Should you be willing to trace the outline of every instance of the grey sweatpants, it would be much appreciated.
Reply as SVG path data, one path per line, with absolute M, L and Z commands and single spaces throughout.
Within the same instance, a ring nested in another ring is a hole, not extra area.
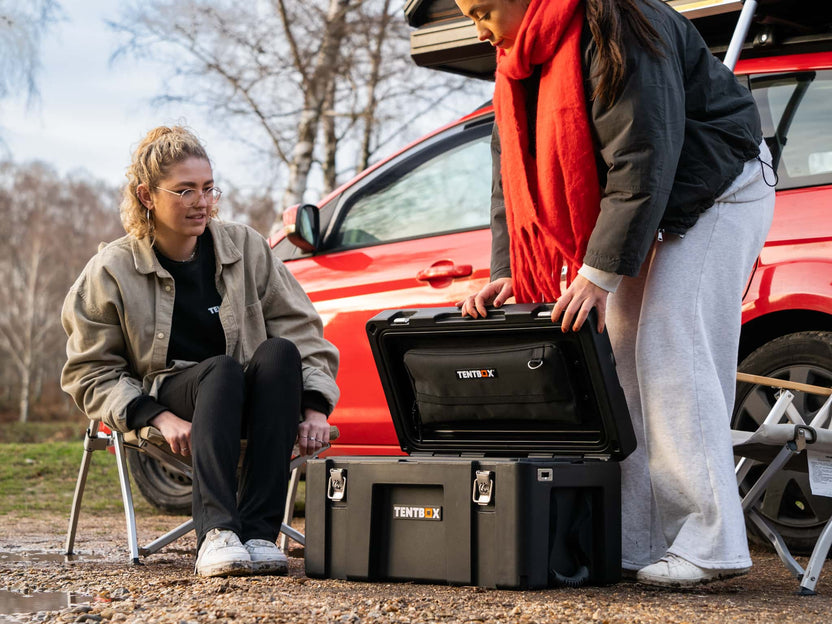
M 608 298 L 607 325 L 638 443 L 638 449 L 622 463 L 623 567 L 637 570 L 672 552 L 702 567 L 728 569 L 751 566 L 742 511 L 735 481 L 729 417 L 733 409 L 741 317 L 741 298 L 752 267 L 771 224 L 775 191 L 765 184 L 761 163 L 752 159 L 731 186 L 683 238 L 670 234 L 655 243 L 637 278 L 624 278 L 616 293 Z M 769 151 L 763 146 L 761 157 L 770 163 Z M 774 177 L 770 169 L 766 168 L 768 180 Z

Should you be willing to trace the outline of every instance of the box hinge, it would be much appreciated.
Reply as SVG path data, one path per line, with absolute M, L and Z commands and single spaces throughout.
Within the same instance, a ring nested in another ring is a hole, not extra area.
M 328 482 L 327 493 L 327 498 L 332 501 L 336 502 L 344 500 L 346 491 L 347 478 L 346 469 L 338 468 L 331 468 Z
M 493 483 L 493 471 L 483 471 L 477 470 L 473 485 L 472 499 L 474 503 L 483 506 L 487 505 L 492 501 Z

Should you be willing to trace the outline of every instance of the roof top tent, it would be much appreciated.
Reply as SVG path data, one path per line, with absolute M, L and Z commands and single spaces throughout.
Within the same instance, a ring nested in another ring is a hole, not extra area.
M 663 0 L 693 21 L 715 54 L 725 58 L 732 67 L 740 52 L 744 58 L 771 54 L 772 47 L 789 53 L 808 52 L 828 48 L 832 35 L 832 0 Z M 473 23 L 463 16 L 453 0 L 405 0 L 404 12 L 407 21 L 414 29 L 411 33 L 411 55 L 417 65 L 489 80 L 493 79 L 495 68 L 495 53 L 489 43 L 478 41 Z M 729 49 L 735 30 L 738 34 L 733 49 Z

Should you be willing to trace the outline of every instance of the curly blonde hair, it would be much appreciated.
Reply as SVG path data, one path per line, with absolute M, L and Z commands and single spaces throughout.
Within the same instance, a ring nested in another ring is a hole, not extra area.
M 172 166 L 189 158 L 200 158 L 210 162 L 206 150 L 194 133 L 182 126 L 160 126 L 150 131 L 141 141 L 133 154 L 131 163 L 126 172 L 128 181 L 123 189 L 120 207 L 120 216 L 125 231 L 138 239 L 148 236 L 153 240 L 154 236 L 154 224 L 152 215 L 138 197 L 137 188 L 141 183 L 153 190 L 167 174 Z M 217 213 L 215 206 L 211 217 Z

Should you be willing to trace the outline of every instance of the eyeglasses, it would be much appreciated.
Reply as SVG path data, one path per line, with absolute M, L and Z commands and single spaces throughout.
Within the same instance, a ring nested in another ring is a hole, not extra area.
M 179 196 L 183 206 L 189 208 L 196 206 L 204 196 L 208 205 L 213 205 L 218 202 L 222 194 L 221 188 L 213 187 L 201 192 L 193 189 L 186 189 L 178 192 L 160 187 L 154 187 L 158 190 L 161 190 L 171 194 Z

